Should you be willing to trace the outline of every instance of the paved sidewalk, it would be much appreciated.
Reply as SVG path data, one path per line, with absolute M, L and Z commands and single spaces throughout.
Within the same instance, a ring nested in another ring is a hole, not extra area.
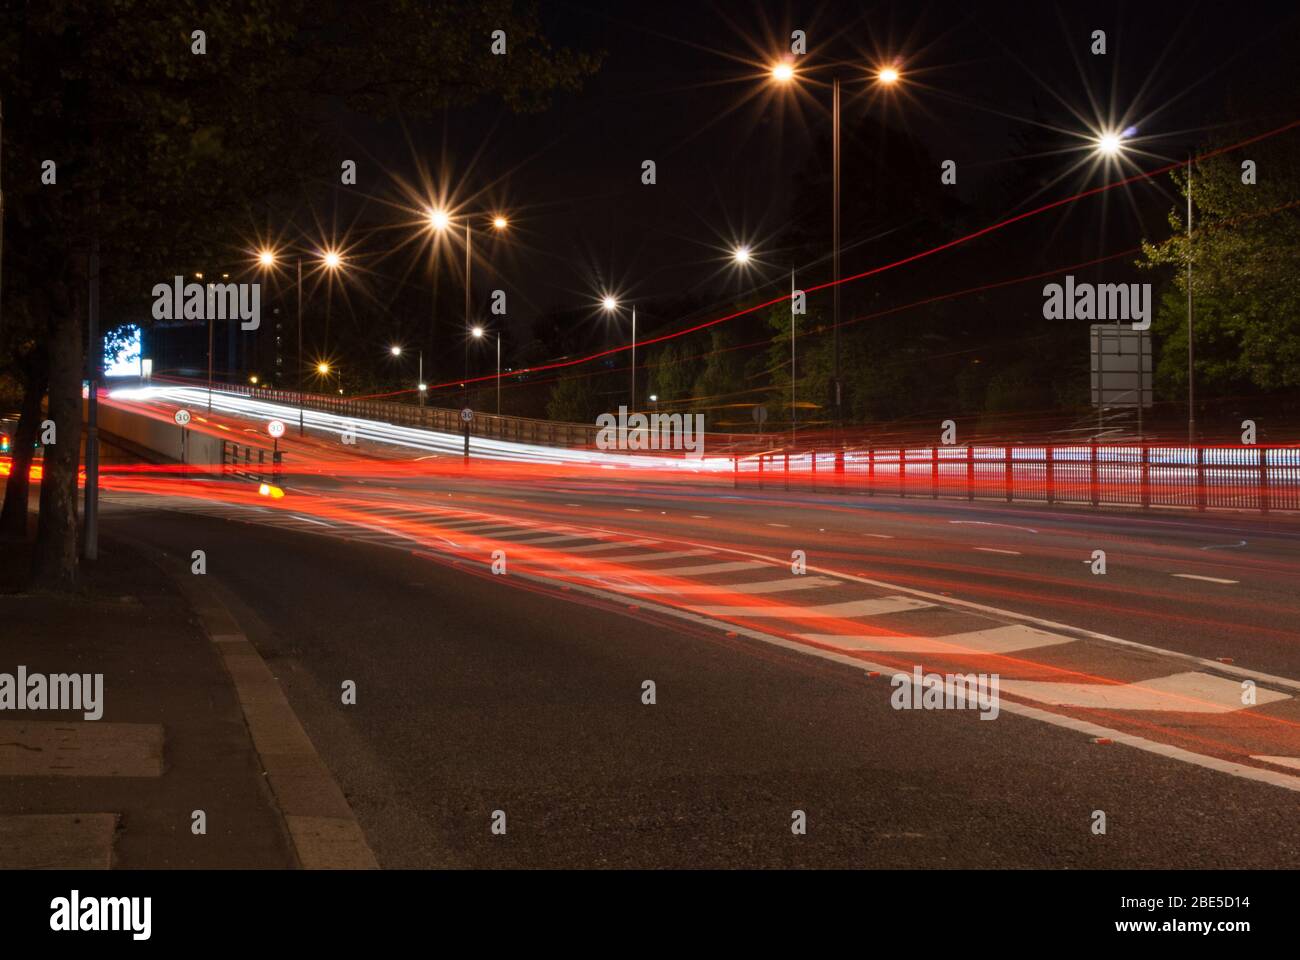
M 293 868 L 300 864 L 256 750 L 224 659 L 173 581 L 153 560 L 115 538 L 102 537 L 99 562 L 84 566 L 82 594 L 73 598 L 27 592 L 31 544 L 0 542 L 0 674 L 82 674 L 102 674 L 102 717 L 87 721 L 82 711 L 0 709 L 0 868 Z M 194 833 L 195 810 L 206 817 L 206 835 Z

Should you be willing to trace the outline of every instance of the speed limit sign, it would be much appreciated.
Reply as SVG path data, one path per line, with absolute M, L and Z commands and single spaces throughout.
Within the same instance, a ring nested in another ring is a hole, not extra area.
M 180 409 L 175 412 L 174 418 L 176 425 L 185 426 L 191 421 L 191 413 L 186 409 Z
M 474 414 L 472 410 L 469 407 L 461 409 L 460 416 L 463 422 L 467 424 L 473 420 Z
M 284 435 L 285 431 L 285 426 L 283 422 L 279 420 L 270 420 L 267 425 L 267 431 L 270 436 L 277 439 Z

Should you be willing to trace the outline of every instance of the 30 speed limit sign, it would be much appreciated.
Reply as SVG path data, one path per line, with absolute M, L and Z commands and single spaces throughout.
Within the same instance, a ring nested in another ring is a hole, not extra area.
M 185 426 L 191 421 L 191 413 L 186 409 L 180 409 L 175 412 L 174 418 L 176 425 Z
M 267 433 L 273 438 L 277 439 L 284 435 L 285 431 L 285 426 L 283 422 L 278 420 L 270 420 L 267 426 Z

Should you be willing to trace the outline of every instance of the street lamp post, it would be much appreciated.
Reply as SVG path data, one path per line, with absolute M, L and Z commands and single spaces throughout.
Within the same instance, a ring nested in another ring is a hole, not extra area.
M 842 414 L 842 384 L 840 372 L 840 248 L 841 144 L 840 117 L 841 110 L 840 79 L 837 75 L 832 78 L 832 258 L 833 284 L 832 288 L 833 306 L 832 348 L 833 354 L 832 370 L 834 417 L 834 430 L 837 444 Z M 773 80 L 783 85 L 792 83 L 798 75 L 789 61 L 774 65 L 769 73 Z M 876 71 L 876 82 L 885 86 L 892 86 L 900 80 L 899 70 L 893 66 L 883 66 Z
M 631 334 L 631 391 L 629 413 L 635 412 L 636 406 L 636 307 L 634 303 L 631 308 L 631 319 L 632 323 Z M 619 303 L 613 295 L 605 295 L 602 301 L 602 305 L 606 312 L 613 313 L 618 309 Z

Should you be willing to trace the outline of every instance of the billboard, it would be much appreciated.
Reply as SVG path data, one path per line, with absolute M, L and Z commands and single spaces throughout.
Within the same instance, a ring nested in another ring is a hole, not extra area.
M 132 324 L 116 328 L 105 335 L 103 341 L 103 362 L 105 378 L 120 377 L 138 377 L 142 375 L 142 333 L 139 326 Z

